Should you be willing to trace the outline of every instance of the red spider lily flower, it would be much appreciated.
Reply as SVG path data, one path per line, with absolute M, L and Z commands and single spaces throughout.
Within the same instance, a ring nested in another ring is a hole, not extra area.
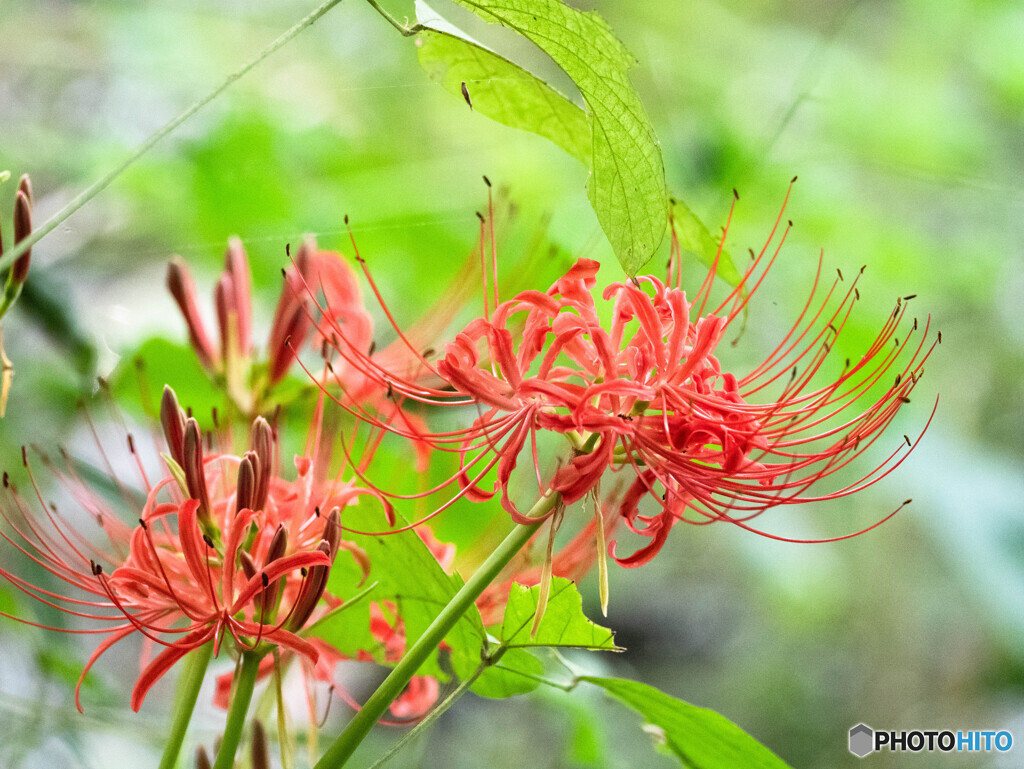
M 338 478 L 326 478 L 316 447 L 317 424 L 312 431 L 307 455 L 296 458 L 297 479 L 285 480 L 275 472 L 278 450 L 272 429 L 262 417 L 253 422 L 249 450 L 242 455 L 204 452 L 202 436 L 194 419 L 186 418 L 170 388 L 166 388 L 160 413 L 169 451 L 166 476 L 151 484 L 139 464 L 147 492 L 135 528 L 129 528 L 107 509 L 107 505 L 72 471 L 54 470 L 109 537 L 108 549 L 94 545 L 45 502 L 30 472 L 33 490 L 49 526 L 41 525 L 5 473 L 6 502 L 0 508 L 13 533 L 0 533 L 9 544 L 84 597 L 51 591 L 0 567 L 0 575 L 25 594 L 70 615 L 97 622 L 101 627 L 63 632 L 100 634 L 106 636 L 87 661 L 75 693 L 94 663 L 112 646 L 137 632 L 163 650 L 144 666 L 131 695 L 132 709 L 138 710 L 150 688 L 184 655 L 211 641 L 215 650 L 229 638 L 236 649 L 266 652 L 275 646 L 317 662 L 318 648 L 296 634 L 319 611 L 329 571 L 340 549 L 347 550 L 366 571 L 365 554 L 341 536 L 340 511 L 368 492 Z
M 369 345 L 372 334 L 372 320 L 362 305 L 358 287 L 351 270 L 337 254 L 319 250 L 311 238 L 301 245 L 291 266 L 283 271 L 284 285 L 272 323 L 266 351 L 265 374 L 254 377 L 253 360 L 251 290 L 248 262 L 241 241 L 235 238 L 229 242 L 224 270 L 215 287 L 214 295 L 219 336 L 219 348 L 212 342 L 199 313 L 196 288 L 186 264 L 180 257 L 174 257 L 168 265 L 167 284 L 186 321 L 191 344 L 203 366 L 214 375 L 223 377 L 229 395 L 247 413 L 258 413 L 263 390 L 283 380 L 313 326 L 307 292 L 323 292 L 331 323 L 343 326 L 356 343 Z
M 728 371 L 716 355 L 729 326 L 738 325 L 787 238 L 789 224 L 777 240 L 782 212 L 765 245 L 752 260 L 741 280 L 720 303 L 710 301 L 720 253 L 701 288 L 690 299 L 681 287 L 678 241 L 674 240 L 667 281 L 650 275 L 607 287 L 602 296 L 610 304 L 611 320 L 606 324 L 593 295 L 598 263 L 582 258 L 547 291 L 522 292 L 469 323 L 435 364 L 422 361 L 444 384 L 427 387 L 395 372 L 374 370 L 397 400 L 477 407 L 479 415 L 467 429 L 425 434 L 393 419 L 388 429 L 462 456 L 456 496 L 485 501 L 500 493 L 503 506 L 517 523 L 528 522 L 508 495 L 511 475 L 529 441 L 539 491 L 557 490 L 567 505 L 594 491 L 606 470 L 630 470 L 633 477 L 619 507 L 625 527 L 650 541 L 631 555 L 619 556 L 613 542 L 609 553 L 627 568 L 648 562 L 660 550 L 675 523 L 704 524 L 722 520 L 772 538 L 787 539 L 753 527 L 750 520 L 777 505 L 839 498 L 874 484 L 901 463 L 916 444 L 907 437 L 858 479 L 821 492 L 819 484 L 849 466 L 881 438 L 921 378 L 925 362 L 941 337 L 929 342 L 929 322 L 908 319 L 909 297 L 899 300 L 867 350 L 832 379 L 825 374 L 859 295 L 858 276 L 844 289 L 841 272 L 830 282 L 823 280 L 820 258 L 804 307 L 791 328 L 762 363 L 744 375 Z M 538 460 L 537 435 L 540 430 L 562 434 L 570 441 L 572 456 L 547 478 Z M 639 502 L 651 496 L 659 509 L 652 515 L 640 514 Z M 481 484 L 492 469 L 498 477 L 491 489 Z M 350 348 L 338 345 L 340 355 L 354 357 Z

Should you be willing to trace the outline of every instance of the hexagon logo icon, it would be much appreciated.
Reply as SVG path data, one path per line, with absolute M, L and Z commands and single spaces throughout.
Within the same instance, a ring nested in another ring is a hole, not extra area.
M 849 730 L 849 751 L 859 758 L 863 758 L 873 752 L 873 730 L 865 724 L 860 723 Z

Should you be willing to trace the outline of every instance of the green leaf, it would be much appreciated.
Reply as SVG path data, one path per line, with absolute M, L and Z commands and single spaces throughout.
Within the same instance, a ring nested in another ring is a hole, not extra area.
M 671 203 L 671 218 L 673 230 L 679 242 L 680 248 L 695 255 L 699 261 L 710 269 L 715 264 L 716 254 L 719 258 L 716 270 L 717 276 L 733 286 L 737 286 L 742 280 L 742 275 L 735 265 L 727 250 L 723 248 L 719 256 L 718 252 L 720 243 L 712 235 L 701 219 L 683 202 L 673 199 Z
M 484 669 L 471 688 L 476 695 L 492 698 L 505 698 L 530 692 L 537 688 L 544 673 L 543 663 L 527 649 L 514 648 L 503 651 L 498 662 Z
M 582 609 L 582 599 L 574 582 L 566 578 L 554 577 L 551 584 L 550 594 L 545 612 L 535 635 L 531 637 L 530 632 L 538 604 L 539 586 L 529 588 L 513 582 L 501 629 L 501 645 L 506 648 L 525 647 L 571 647 L 613 651 L 622 651 L 615 645 L 612 631 L 594 623 L 585 616 Z
M 597 13 L 581 13 L 555 0 L 454 0 L 486 20 L 511 28 L 541 48 L 575 83 L 583 97 L 590 126 L 590 172 L 587 195 L 623 269 L 632 276 L 650 259 L 663 239 L 667 221 L 668 205 L 663 163 L 657 138 L 626 73 L 635 60 Z M 552 109 L 546 106 L 535 114 L 525 114 L 516 120 L 523 126 L 547 136 L 538 128 L 550 120 Z M 513 97 L 520 97 L 524 90 L 523 78 L 513 77 Z M 566 111 L 563 106 L 554 109 L 560 115 Z
M 591 147 L 591 132 L 584 112 L 564 96 L 533 75 L 499 55 L 469 41 L 438 31 L 426 31 L 419 36 L 419 61 L 430 77 L 455 96 L 463 99 L 462 88 L 465 83 L 474 110 L 506 126 L 533 132 L 548 139 L 589 166 Z
M 116 400 L 123 408 L 126 404 L 155 419 L 159 419 L 159 408 L 164 385 L 168 384 L 174 389 L 182 406 L 191 408 L 200 425 L 207 428 L 212 426 L 211 411 L 213 407 L 223 407 L 224 395 L 210 379 L 191 348 L 173 343 L 162 338 L 152 338 L 142 343 L 134 354 L 124 357 L 111 377 L 110 385 Z
M 340 611 L 332 611 L 311 625 L 303 635 L 321 638 L 347 657 L 356 658 L 363 653 L 369 654 L 377 662 L 384 663 L 383 650 L 370 631 L 370 603 L 375 597 L 380 586 L 375 584 L 366 598 L 358 599 L 365 587 L 362 571 L 349 552 L 341 550 L 337 555 L 329 576 L 328 590 L 332 595 L 353 602 Z
M 345 539 L 362 549 L 371 565 L 365 584 L 379 583 L 366 599 L 313 629 L 312 635 L 320 637 L 350 656 L 360 650 L 368 652 L 380 662 L 385 662 L 380 644 L 358 631 L 361 623 L 369 628 L 369 604 L 375 601 L 388 616 L 393 609 L 403 623 L 407 645 L 413 645 L 462 585 L 462 579 L 445 573 L 427 546 L 414 530 L 396 533 L 368 534 L 344 533 Z M 473 606 L 459 621 L 444 640 L 450 648 L 452 667 L 460 677 L 467 678 L 479 668 L 486 637 L 479 612 Z M 380 507 L 365 503 L 342 509 L 342 527 L 364 532 L 386 532 L 390 528 Z M 338 561 L 345 566 L 332 568 L 326 589 L 332 594 L 344 600 L 361 592 L 362 572 L 352 567 L 353 562 L 339 552 Z M 418 673 L 446 679 L 434 653 Z M 396 516 L 396 529 L 407 525 L 401 517 Z
M 788 769 L 788 765 L 768 749 L 729 720 L 714 711 L 696 706 L 670 696 L 653 687 L 638 682 L 622 679 L 584 676 L 578 679 L 603 688 L 611 695 L 643 715 L 648 722 L 663 731 L 667 748 L 689 769 L 734 769 L 739 766 L 748 769 Z
M 479 695 L 489 697 L 507 697 L 531 691 L 536 688 L 544 672 L 543 663 L 529 650 L 544 647 L 571 647 L 615 651 L 621 650 L 615 646 L 612 631 L 592 623 L 583 613 L 581 596 L 572 580 L 556 577 L 552 580 L 547 607 L 535 636 L 530 635 L 538 604 L 539 586 L 527 587 L 513 582 L 500 631 L 500 637 L 489 653 L 495 664 L 484 669 L 471 689 Z

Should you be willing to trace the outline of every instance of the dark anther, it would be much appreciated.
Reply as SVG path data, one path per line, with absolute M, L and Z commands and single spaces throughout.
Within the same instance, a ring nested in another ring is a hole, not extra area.
M 895 378 L 894 388 L 899 386 L 901 381 L 901 375 L 897 374 Z
M 788 227 L 792 228 L 793 226 L 793 222 L 791 219 L 787 221 Z
M 5 471 L 2 477 L 3 488 L 7 488 L 10 486 L 9 477 L 8 473 Z
M 918 328 L 918 319 L 914 318 L 912 330 L 917 330 Z
M 844 280 L 844 278 L 841 269 L 837 268 L 838 278 L 839 276 L 840 281 Z
M 491 182 L 487 176 L 483 174 L 483 180 L 488 187 L 492 187 Z
M 907 445 L 912 447 L 912 443 L 909 437 L 905 433 L 904 438 L 905 440 Z
M 482 224 L 483 223 L 485 222 L 485 218 L 482 214 L 482 213 L 478 211 L 477 210 L 476 215 Z
M 305 567 L 300 568 L 300 572 L 303 578 L 305 578 L 306 577 L 308 573 L 308 569 Z
M 320 517 L 321 514 L 319 506 L 315 506 L 314 508 L 314 512 L 316 517 Z
M 142 518 L 138 519 L 139 524 L 143 529 L 144 530 L 148 530 L 148 526 Z
M 910 299 L 916 298 L 917 294 L 912 294 L 902 297 L 906 301 L 912 300 Z
M 269 583 L 269 579 L 266 573 L 262 571 L 261 576 L 261 581 L 264 588 L 268 587 Z
M 375 340 L 372 340 L 368 349 L 367 356 L 372 356 L 376 350 L 377 344 Z
M 23 466 L 28 467 L 27 456 L 27 450 L 25 445 L 21 445 L 21 451 Z
M 738 201 L 739 199 L 739 194 L 735 187 L 734 189 L 733 187 L 732 193 L 733 191 L 734 199 Z
M 909 397 L 904 396 L 900 396 L 900 400 L 905 404 L 909 404 L 911 402 Z
M 133 436 L 129 433 L 127 436 L 127 441 L 130 453 L 135 454 L 135 448 Z
M 941 331 L 940 331 L 938 332 L 937 333 L 937 341 L 940 345 L 942 342 L 942 338 Z
M 472 109 L 473 108 L 466 82 L 462 80 L 461 85 L 461 91 L 462 95 L 468 106 Z
M 207 534 L 203 534 L 203 539 L 209 548 L 214 548 L 214 544 L 211 538 Z
M 791 184 L 796 182 L 798 178 L 798 176 L 794 175 L 794 176 L 791 180 Z
M 907 498 L 903 503 L 904 506 L 909 504 L 913 501 L 912 498 Z
M 854 289 L 855 297 L 858 301 L 860 298 L 859 289 L 856 288 Z
M 286 243 L 286 255 L 289 259 L 291 257 L 290 250 L 290 243 Z M 281 271 L 284 272 L 284 270 Z
M 349 218 L 348 214 L 345 214 L 344 217 L 344 222 L 347 226 L 349 223 Z M 357 256 L 357 260 L 359 259 Z

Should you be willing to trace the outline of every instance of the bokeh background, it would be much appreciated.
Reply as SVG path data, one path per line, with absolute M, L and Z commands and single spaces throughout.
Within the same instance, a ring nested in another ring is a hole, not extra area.
M 661 141 L 669 186 L 715 230 L 724 222 L 734 186 L 741 195 L 730 243 L 735 254 L 760 246 L 777 214 L 791 176 L 800 175 L 786 213 L 796 224 L 736 355 L 755 356 L 800 306 L 821 248 L 827 265 L 852 273 L 867 263 L 856 322 L 842 343 L 849 356 L 863 350 L 898 295 L 917 294 L 917 313 L 930 314 L 944 338 L 892 439 L 919 432 L 938 393 L 940 410 L 919 449 L 892 477 L 854 497 L 761 519 L 769 531 L 823 537 L 862 529 L 912 496 L 913 504 L 877 531 L 833 545 L 787 545 L 724 526 L 677 528 L 657 561 L 639 570 L 612 569 L 610 625 L 626 654 L 574 659 L 585 668 L 636 678 L 731 717 L 795 767 L 853 767 L 846 730 L 862 721 L 877 728 L 1010 729 L 1019 743 L 1007 756 L 919 758 L 933 766 L 1017 766 L 1024 746 L 1024 360 L 1024 17 L 1019 2 L 992 0 L 854 2 L 608 1 L 571 3 L 601 12 L 639 61 L 632 75 Z M 583 167 L 540 138 L 495 125 L 427 79 L 413 46 L 359 0 L 347 0 L 177 131 L 35 248 L 28 294 L 4 323 L 5 345 L 18 370 L 0 439 L 4 467 L 16 467 L 20 444 L 75 445 L 84 432 L 80 401 L 94 401 L 97 374 L 121 383 L 138 347 L 154 335 L 184 344 L 184 329 L 162 282 L 172 252 L 188 259 L 204 293 L 212 286 L 228 236 L 241 235 L 250 252 L 260 304 L 269 318 L 286 245 L 314 233 L 323 246 L 348 251 L 344 214 L 402 322 L 414 321 L 462 264 L 477 235 L 475 211 L 487 203 L 482 174 L 508 190 L 518 209 L 501 242 L 502 271 L 512 275 L 534 236 L 544 232 L 559 249 L 535 273 L 545 282 L 578 253 L 601 259 L 606 281 L 622 278 L 585 197 Z M 0 6 L 0 169 L 33 174 L 37 217 L 43 220 L 310 9 L 306 2 L 4 0 Z M 156 761 L 174 687 L 163 683 L 137 717 L 126 706 L 137 647 L 109 657 L 90 678 L 85 717 L 74 712 L 71 690 L 91 643 L 6 622 L 0 625 L 0 763 L 9 767 L 149 765 Z M 590 691 L 566 697 L 554 690 L 500 703 L 467 697 L 392 764 L 397 767 L 669 767 L 636 716 Z M 569 90 L 545 57 L 440 0 L 434 9 Z M 478 511 L 461 509 L 442 522 L 442 535 L 464 542 L 481 529 Z M 53 620 L 1 586 L 0 610 Z M 190 743 L 213 740 L 219 716 L 208 706 Z M 16 183 L 0 185 L 0 209 L 6 229 Z M 591 616 L 599 616 L 596 583 L 581 584 Z M 383 731 L 368 745 L 366 761 L 398 735 Z M 907 759 L 875 755 L 871 765 L 902 766 Z M 411 3 L 386 3 L 399 18 L 413 13 Z M 327 734 L 345 717 L 336 702 Z

